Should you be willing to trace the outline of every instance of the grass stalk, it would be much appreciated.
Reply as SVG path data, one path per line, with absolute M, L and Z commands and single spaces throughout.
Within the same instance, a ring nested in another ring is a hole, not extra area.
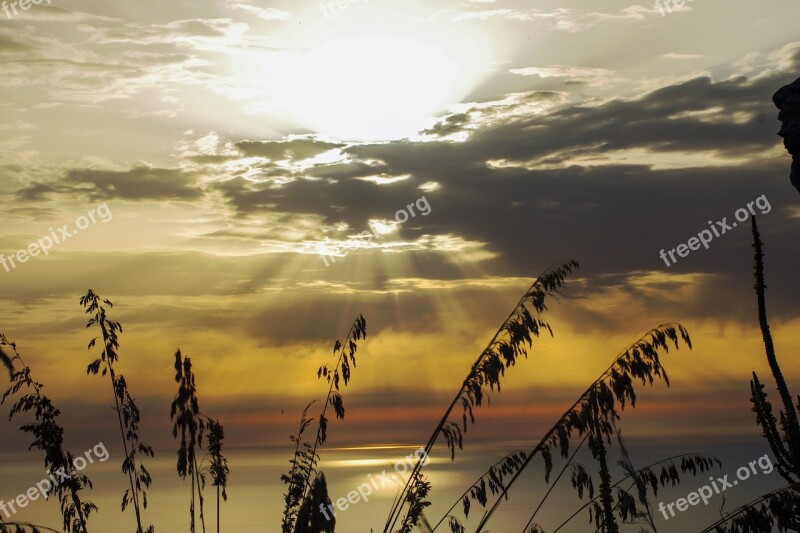
M 426 443 L 424 457 L 428 456 L 440 435 L 444 434 L 451 452 L 451 460 L 454 456 L 456 444 L 460 449 L 462 442 L 462 427 L 455 423 L 448 424 L 452 412 L 460 402 L 464 408 L 463 431 L 467 426 L 467 414 L 474 423 L 473 409 L 481 405 L 486 386 L 493 390 L 495 386 L 500 389 L 500 376 L 504 368 L 513 365 L 518 355 L 527 355 L 526 347 L 531 345 L 532 337 L 538 337 L 541 328 L 552 333 L 550 326 L 537 317 L 546 309 L 545 298 L 557 294 L 569 274 L 579 267 L 575 261 L 569 260 L 549 267 L 532 284 L 524 294 L 474 363 L 451 403 L 447 408 Z M 389 533 L 394 530 L 406 503 L 410 504 L 406 518 L 414 513 L 412 493 L 414 492 L 413 483 L 421 483 L 422 460 L 420 458 L 415 465 L 407 481 L 393 505 L 382 532 Z M 531 315 L 525 304 L 531 305 L 537 313 L 536 319 Z

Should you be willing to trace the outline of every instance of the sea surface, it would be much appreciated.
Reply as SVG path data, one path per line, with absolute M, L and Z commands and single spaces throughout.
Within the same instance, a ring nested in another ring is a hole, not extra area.
M 345 498 L 361 485 L 371 484 L 373 489 L 366 502 L 361 496 L 344 511 L 337 510 L 337 531 L 343 533 L 380 532 L 398 490 L 405 457 L 418 447 L 377 445 L 372 447 L 347 449 L 322 449 L 322 467 L 326 476 L 331 500 Z M 284 487 L 279 477 L 288 470 L 292 449 L 229 450 L 230 476 L 227 501 L 221 504 L 221 531 L 241 533 L 280 532 Z M 424 514 L 434 525 L 452 504 L 490 465 L 512 450 L 524 448 L 529 443 L 510 443 L 506 445 L 471 444 L 452 461 L 444 447 L 438 448 L 425 469 L 433 486 L 431 498 L 434 503 Z M 190 483 L 177 477 L 173 452 L 159 453 L 147 462 L 155 482 L 148 493 L 148 508 L 144 513 L 147 524 L 155 524 L 157 533 L 183 533 L 189 531 Z M 713 452 L 724 461 L 723 469 L 712 472 L 715 478 L 727 474 L 733 480 L 737 468 L 768 453 L 762 441 L 755 435 L 746 437 L 667 442 L 630 440 L 628 444 L 634 461 L 640 466 L 683 452 Z M 135 532 L 134 514 L 130 508 L 122 514 L 119 507 L 126 480 L 119 471 L 119 454 L 112 449 L 108 462 L 89 465 L 84 472 L 94 481 L 94 489 L 85 495 L 101 508 L 89 521 L 89 531 L 102 533 Z M 489 530 L 498 533 L 522 533 L 524 525 L 548 488 L 544 481 L 542 462 L 536 459 L 532 468 L 523 475 L 491 522 Z M 7 501 L 26 491 L 45 476 L 41 463 L 35 461 L 38 451 L 25 454 L 3 455 L 0 464 L 0 499 Z M 551 531 L 584 503 L 570 486 L 568 470 L 543 506 L 536 520 L 547 532 Z M 659 532 L 699 531 L 718 518 L 722 495 L 714 497 L 708 506 L 695 506 L 667 521 L 658 513 L 655 517 Z M 760 473 L 724 492 L 728 510 L 782 484 L 776 471 L 769 475 Z M 61 524 L 57 501 L 34 500 L 12 518 L 21 521 L 34 522 L 59 529 Z M 671 502 L 708 483 L 709 474 L 702 474 L 695 478 L 686 475 L 681 485 L 661 492 L 653 501 L 654 510 L 659 501 Z M 206 531 L 216 531 L 216 493 L 214 487 L 206 486 Z M 586 512 L 560 530 L 565 533 L 594 531 Z M 596 472 L 596 465 L 584 454 L 579 454 L 575 459 Z M 479 519 L 482 509 L 474 504 L 471 516 Z M 555 479 L 563 463 L 556 461 L 551 481 Z M 446 533 L 450 530 L 443 524 L 437 531 Z M 638 527 L 630 526 L 622 531 L 638 531 Z M 456 508 L 457 516 L 462 517 L 460 503 Z

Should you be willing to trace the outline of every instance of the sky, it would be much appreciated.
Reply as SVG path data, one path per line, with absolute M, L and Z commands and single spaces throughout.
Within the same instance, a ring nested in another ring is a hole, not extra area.
M 664 361 L 672 384 L 643 388 L 636 408 L 621 419 L 633 456 L 643 460 L 693 449 L 730 457 L 729 470 L 770 452 L 750 411 L 749 380 L 754 370 L 772 386 L 757 322 L 749 218 L 755 213 L 765 243 L 769 314 L 784 375 L 797 394 L 800 370 L 791 350 L 800 341 L 797 272 L 798 193 L 789 182 L 790 157 L 782 145 L 773 93 L 800 76 L 797 1 L 688 0 L 682 7 L 625 1 L 403 0 L 281 1 L 197 0 L 120 2 L 45 0 L 37 5 L 0 10 L 0 254 L 0 331 L 13 341 L 62 413 L 68 446 L 81 451 L 102 440 L 118 460 L 121 454 L 106 380 L 84 372 L 94 356 L 79 299 L 89 288 L 115 303 L 110 316 L 123 324 L 119 366 L 142 410 L 142 434 L 156 448 L 163 493 L 154 482 L 154 522 L 185 532 L 185 517 L 173 517 L 166 502 L 186 486 L 175 479 L 169 405 L 176 391 L 172 354 L 179 348 L 194 362 L 202 410 L 224 423 L 234 472 L 244 484 L 230 525 L 240 531 L 278 530 L 282 484 L 301 410 L 328 390 L 315 374 L 359 313 L 366 318 L 368 339 L 361 343 L 352 381 L 343 393 L 348 414 L 329 428 L 330 465 L 321 464 L 336 492 L 345 493 L 373 467 L 424 443 L 473 362 L 533 279 L 552 264 L 570 257 L 582 265 L 546 313 L 555 337 L 537 339 L 528 358 L 507 371 L 501 394 L 494 394 L 465 439 L 465 460 L 452 463 L 442 444 L 432 468 L 444 496 L 431 496 L 439 510 L 500 453 L 536 440 L 625 347 L 659 324 L 680 321 L 692 334 L 693 350 L 670 351 Z M 21 493 L 41 472 L 40 460 L 14 422 L 4 425 L 0 442 L 0 495 Z M 96 519 L 107 529 L 123 519 L 115 506 L 125 480 L 98 468 L 105 506 Z M 341 518 L 342 530 L 366 523 L 379 528 L 390 499 Z M 782 481 L 773 473 L 764 486 L 754 482 L 729 498 L 741 504 Z M 17 255 L 32 244 L 51 241 L 47 254 Z M 519 529 L 525 522 L 511 510 L 499 527 Z M 715 512 L 694 511 L 691 527 L 707 525 Z M 708 247 L 679 248 L 710 229 Z M 258 494 L 269 494 L 266 515 L 257 520 Z M 676 492 L 676 499 L 702 482 L 690 480 Z

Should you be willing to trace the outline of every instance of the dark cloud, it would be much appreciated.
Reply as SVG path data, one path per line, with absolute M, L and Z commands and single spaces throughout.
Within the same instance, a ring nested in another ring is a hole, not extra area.
M 152 200 L 190 200 L 200 198 L 203 194 L 196 180 L 196 176 L 178 169 L 157 168 L 138 166 L 125 171 L 94 170 L 84 169 L 67 171 L 63 182 L 74 186 L 70 190 L 74 192 L 83 192 L 97 199 Z
M 430 134 L 440 136 L 445 136 L 463 131 L 464 126 L 470 123 L 470 116 L 466 113 L 459 113 L 457 114 L 449 115 L 431 128 L 422 132 L 424 134 Z
M 33 49 L 27 45 L 14 40 L 6 36 L 0 35 L 0 54 L 5 53 L 23 52 Z
M 96 200 L 118 199 L 138 201 L 147 200 L 189 200 L 201 198 L 203 193 L 194 174 L 179 169 L 159 168 L 144 166 L 136 166 L 124 171 L 87 169 L 75 169 L 67 170 L 59 181 L 42 182 L 36 181 L 16 191 L 15 195 L 18 200 L 30 202 L 38 202 L 54 195 L 59 195 L 89 197 Z
M 510 119 L 479 130 L 466 146 L 477 162 L 495 159 L 522 161 L 576 152 L 602 153 L 611 150 L 642 148 L 661 152 L 715 150 L 723 155 L 734 156 L 769 148 L 774 144 L 774 124 L 758 120 L 757 116 L 733 120 L 734 113 L 749 114 L 772 111 L 769 105 L 775 79 L 750 82 L 745 78 L 714 83 L 708 78 L 697 78 L 681 84 L 660 89 L 634 100 L 614 100 L 602 105 L 583 106 L 575 105 L 559 109 L 547 114 Z M 717 107 L 723 108 L 713 120 L 699 114 Z
M 705 76 L 656 90 L 632 100 L 613 100 L 602 104 L 561 106 L 548 113 L 523 115 L 495 110 L 492 120 L 474 130 L 466 142 L 399 142 L 349 147 L 345 150 L 356 161 L 381 161 L 371 168 L 354 164 L 321 166 L 306 173 L 308 178 L 323 175 L 328 179 L 295 179 L 279 186 L 269 183 L 254 183 L 238 178 L 215 186 L 241 215 L 264 211 L 317 214 L 331 225 L 342 222 L 357 231 L 368 228 L 369 218 L 393 218 L 396 211 L 424 193 L 433 209 L 431 215 L 414 219 L 402 227 L 399 237 L 412 240 L 423 234 L 454 235 L 484 244 L 499 257 L 481 266 L 498 275 L 530 276 L 556 258 L 574 257 L 583 261 L 588 277 L 619 273 L 654 271 L 714 274 L 694 303 L 698 317 L 713 314 L 744 320 L 746 311 L 728 304 L 750 298 L 750 233 L 742 226 L 713 241 L 710 250 L 700 249 L 669 268 L 658 257 L 659 250 L 674 248 L 707 227 L 707 220 L 733 219 L 734 211 L 765 194 L 773 211 L 759 216 L 766 239 L 774 254 L 770 272 L 774 285 L 784 288 L 774 295 L 776 307 L 786 312 L 800 292 L 791 279 L 786 247 L 799 229 L 785 169 L 789 158 L 768 159 L 766 154 L 779 145 L 777 115 L 770 98 L 777 88 L 796 76 L 777 72 L 754 79 L 739 77 L 716 82 Z M 369 170 L 369 174 L 412 175 L 410 179 L 382 185 L 359 179 Z M 438 128 L 449 134 L 468 125 L 465 112 L 445 119 Z M 635 164 L 607 159 L 615 150 L 651 154 L 652 162 L 641 154 Z M 539 161 L 530 168 L 489 166 L 487 161 Z M 438 190 L 423 193 L 419 185 L 433 181 L 442 185 Z M 596 161 L 579 166 L 569 163 L 577 157 Z M 686 309 L 685 302 L 675 302 L 672 310 Z M 425 273 L 437 279 L 436 266 Z
M 201 155 L 191 156 L 186 159 L 192 162 L 205 165 L 206 164 L 217 164 L 222 163 L 233 160 L 238 159 L 238 157 L 234 156 L 220 155 L 206 154 Z
M 369 167 L 353 164 L 320 166 L 306 173 L 310 177 L 325 176 L 328 180 L 295 180 L 276 188 L 272 183 L 253 183 L 240 178 L 216 185 L 236 209 L 248 214 L 264 208 L 290 212 L 323 214 L 329 222 L 345 221 L 356 227 L 363 226 L 369 217 L 387 217 L 421 194 L 418 186 L 431 180 L 443 185 L 443 189 L 428 195 L 438 200 L 438 230 L 452 229 L 463 236 L 462 218 L 477 220 L 487 228 L 492 228 L 491 215 L 514 219 L 519 215 L 528 219 L 554 216 L 553 206 L 559 206 L 562 216 L 574 210 L 586 213 L 628 196 L 625 190 L 648 197 L 653 190 L 658 198 L 681 182 L 704 177 L 716 181 L 735 180 L 742 167 L 708 167 L 675 171 L 655 170 L 645 165 L 615 164 L 555 169 L 489 168 L 486 161 L 546 161 L 549 166 L 565 164 L 576 155 L 601 158 L 610 150 L 648 150 L 656 154 L 715 153 L 720 159 L 749 156 L 755 161 L 747 172 L 764 167 L 754 159 L 777 144 L 776 124 L 764 118 L 775 114 L 769 102 L 776 79 L 753 83 L 743 79 L 715 83 L 703 78 L 659 90 L 633 101 L 614 101 L 594 107 L 569 106 L 544 115 L 503 117 L 477 130 L 466 143 L 419 143 L 403 142 L 352 147 L 347 151 L 360 160 L 379 160 L 386 164 Z M 352 178 L 378 173 L 393 175 L 411 174 L 414 178 L 384 186 Z M 467 121 L 464 113 L 447 118 L 439 127 L 451 134 Z M 249 154 L 276 156 L 275 143 L 261 143 L 270 149 Z M 457 216 L 457 212 L 467 212 L 481 204 L 482 216 Z M 723 108 L 713 119 L 698 113 L 719 106 Z M 286 176 L 286 170 L 272 170 Z M 449 216 L 454 227 L 447 228 Z
M 64 187 L 54 183 L 48 183 L 34 182 L 29 185 L 17 191 L 16 195 L 19 200 L 33 202 L 45 200 L 47 196 L 56 193 L 63 192 L 67 189 Z
M 310 158 L 335 148 L 340 148 L 345 145 L 326 142 L 310 139 L 295 139 L 295 140 L 275 142 L 271 141 L 240 141 L 234 144 L 245 156 L 251 157 L 255 156 L 262 157 L 266 157 L 275 160 L 290 158 L 290 159 L 299 160 Z

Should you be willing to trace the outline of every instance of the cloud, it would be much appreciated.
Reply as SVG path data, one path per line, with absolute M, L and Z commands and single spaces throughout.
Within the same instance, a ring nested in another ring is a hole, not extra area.
M 66 188 L 53 183 L 43 183 L 35 182 L 18 190 L 16 193 L 17 198 L 24 201 L 33 202 L 45 200 L 50 195 L 56 193 L 63 192 Z
M 110 170 L 76 169 L 67 171 L 63 180 L 71 194 L 86 194 L 95 199 L 120 199 L 137 201 L 148 200 L 189 200 L 201 198 L 203 194 L 195 176 L 180 169 L 158 168 L 146 166 L 135 166 L 128 170 L 122 171 Z M 34 186 L 41 187 L 40 183 Z
M 550 11 L 546 11 L 535 9 L 522 10 L 508 9 L 499 9 L 464 11 L 455 16 L 456 21 L 468 21 L 472 20 L 485 21 L 496 19 L 500 19 L 524 22 L 540 22 L 554 29 L 571 33 L 575 33 L 596 27 L 601 24 L 611 22 L 640 21 L 658 11 L 654 8 L 650 9 L 637 5 L 622 8 L 618 13 L 607 13 L 566 8 L 560 8 Z
M 464 131 L 466 126 L 471 123 L 470 113 L 455 113 L 447 116 L 443 119 L 438 121 L 433 127 L 423 131 L 423 134 L 429 134 L 444 137 L 456 133 L 460 133 Z
M 546 67 L 530 67 L 510 69 L 510 73 L 521 76 L 535 76 L 543 79 L 550 78 L 569 78 L 569 83 L 584 83 L 595 86 L 607 87 L 614 83 L 618 83 L 621 79 L 617 73 L 610 69 L 593 67 L 582 67 L 555 65 L 551 65 Z
M 270 21 L 283 21 L 288 20 L 293 16 L 290 12 L 275 8 L 263 8 L 253 5 L 235 2 L 229 4 L 232 8 L 241 10 L 255 15 L 262 19 Z
M 238 42 L 240 38 L 250 27 L 246 24 L 227 18 L 218 19 L 188 19 L 172 21 L 165 24 L 149 24 L 129 23 L 116 26 L 109 26 L 100 28 L 93 38 L 98 42 L 106 44 L 115 43 L 146 44 L 178 44 L 206 50 L 213 42 Z
M 722 80 L 700 77 L 632 97 L 568 103 L 560 92 L 544 91 L 518 93 L 496 100 L 463 104 L 445 116 L 417 141 L 346 145 L 305 136 L 282 140 L 224 139 L 213 132 L 188 145 L 181 164 L 171 168 L 140 165 L 126 170 L 66 169 L 61 180 L 32 180 L 17 191 L 17 197 L 31 202 L 60 195 L 163 201 L 215 199 L 217 208 L 232 214 L 228 225 L 197 233 L 196 239 L 222 241 L 233 238 L 275 251 L 308 250 L 308 239 L 328 239 L 344 242 L 376 220 L 391 220 L 395 212 L 421 196 L 423 184 L 436 183 L 437 187 L 424 192 L 433 207 L 432 215 L 411 220 L 384 242 L 374 244 L 374 252 L 460 254 L 463 258 L 477 250 L 488 268 L 502 267 L 515 275 L 526 275 L 538 253 L 519 245 L 512 227 L 535 233 L 535 248 L 557 257 L 579 254 L 591 258 L 602 272 L 648 271 L 659 264 L 641 235 L 635 245 L 641 254 L 616 256 L 605 253 L 603 247 L 619 247 L 619 243 L 596 237 L 585 243 L 580 237 L 583 228 L 594 227 L 601 216 L 611 235 L 627 234 L 631 217 L 674 219 L 675 202 L 694 213 L 669 228 L 648 226 L 657 250 L 698 232 L 690 222 L 723 215 L 764 192 L 779 198 L 785 161 L 769 159 L 779 146 L 770 98 L 784 74 L 756 78 L 736 77 Z M 556 65 L 536 69 L 536 75 L 568 78 L 595 72 Z M 699 190 L 697 199 L 679 201 L 684 181 L 721 185 L 718 191 Z M 751 175 L 776 168 L 775 181 L 765 181 L 761 191 Z M 314 159 L 332 150 L 337 157 L 324 161 Z M 198 176 L 214 176 L 202 187 Z M 724 242 L 717 253 L 733 253 Z M 719 269 L 701 260 L 700 269 Z M 769 217 L 782 220 L 780 208 Z M 250 224 L 262 224 L 256 232 Z
M 118 24 L 123 21 L 118 18 L 105 16 L 74 10 L 70 10 L 53 5 L 37 5 L 33 9 L 25 10 L 18 10 L 17 15 L 13 16 L 14 21 L 24 20 L 33 22 L 56 23 L 75 23 L 92 24 L 113 23 Z
M 300 160 L 314 157 L 320 154 L 333 149 L 342 147 L 345 145 L 310 139 L 295 139 L 287 141 L 253 141 L 243 140 L 235 143 L 235 147 L 239 149 L 244 156 L 251 157 L 264 157 L 275 160 L 282 159 L 289 159 Z
M 32 49 L 32 47 L 22 43 L 3 35 L 0 35 L 0 54 L 11 53 L 23 52 L 28 51 Z
M 566 103 L 555 93 L 530 93 L 501 100 L 466 105 L 446 116 L 427 132 L 433 139 L 342 147 L 346 162 L 315 165 L 292 173 L 292 178 L 280 183 L 250 181 L 240 177 L 216 182 L 213 187 L 238 214 L 253 217 L 275 212 L 320 217 L 320 235 L 341 239 L 367 228 L 370 220 L 390 218 L 393 212 L 420 195 L 420 185 L 435 181 L 440 187 L 426 194 L 433 212 L 400 228 L 398 253 L 445 253 L 445 246 L 415 247 L 423 235 L 446 236 L 482 246 L 484 268 L 525 277 L 556 257 L 576 257 L 592 265 L 591 275 L 622 274 L 620 284 L 629 289 L 647 278 L 641 273 L 665 271 L 668 276 L 693 272 L 710 276 L 705 286 L 721 288 L 731 281 L 730 265 L 742 261 L 743 269 L 736 274 L 732 298 L 748 298 L 748 232 L 744 228 L 667 271 L 657 253 L 687 239 L 705 227 L 708 219 L 720 219 L 763 193 L 777 205 L 771 214 L 763 216 L 778 246 L 798 230 L 784 195 L 786 159 L 781 152 L 771 95 L 787 76 L 783 72 L 760 78 L 735 77 L 719 80 L 703 76 L 631 97 Z M 235 143 L 245 156 L 286 157 L 286 143 L 246 141 Z M 775 283 L 790 286 L 790 269 L 776 263 Z M 701 304 L 712 292 L 692 294 L 699 307 L 698 316 L 712 312 L 712 304 Z M 386 185 L 362 178 L 374 175 L 409 176 Z M 428 262 L 430 277 L 445 268 L 446 260 Z M 787 310 L 793 289 L 777 297 L 781 310 Z M 530 102 L 560 102 L 532 113 Z M 716 310 L 716 314 L 743 319 L 734 309 Z M 567 76 L 569 68 L 554 68 L 545 74 Z M 464 133 L 464 138 L 456 143 L 443 138 Z M 462 262 L 466 251 L 453 254 Z

